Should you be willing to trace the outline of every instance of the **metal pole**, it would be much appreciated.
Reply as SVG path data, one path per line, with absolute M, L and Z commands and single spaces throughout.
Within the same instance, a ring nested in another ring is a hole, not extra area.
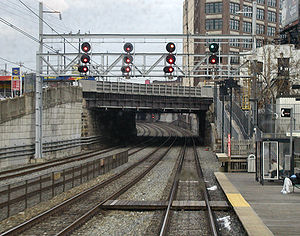
M 39 51 L 37 52 L 36 61 L 36 78 L 35 107 L 35 112 L 36 110 L 35 117 L 36 126 L 35 133 L 35 159 L 42 158 L 42 79 L 40 75 L 41 75 L 42 71 L 42 60 L 40 54 L 43 53 L 43 36 L 42 38 L 43 30 L 43 5 L 41 1 L 39 4 L 39 41 L 40 39 Z
M 230 131 L 230 136 L 232 139 L 232 101 L 233 103 L 232 98 L 232 87 L 230 87 L 230 128 L 229 133 Z
M 225 99 L 225 95 L 221 96 L 223 97 L 222 106 L 222 133 L 221 137 L 222 136 L 221 140 L 222 144 L 222 153 L 224 153 L 224 117 L 225 103 L 224 105 Z
M 290 115 L 290 145 L 289 150 L 290 148 L 289 152 L 290 150 L 290 166 L 291 174 L 294 174 L 293 161 L 293 108 L 291 108 Z
M 252 5 L 252 10 L 253 8 L 252 15 L 252 48 L 253 54 L 256 53 L 256 22 L 257 6 L 257 1 L 255 0 L 253 0 Z
M 22 67 L 22 63 L 20 63 L 20 72 L 19 77 L 20 75 L 20 81 L 19 79 L 20 83 L 20 96 L 23 94 L 22 89 L 23 91 L 22 81 L 23 83 L 22 78 L 22 69 L 21 71 Z

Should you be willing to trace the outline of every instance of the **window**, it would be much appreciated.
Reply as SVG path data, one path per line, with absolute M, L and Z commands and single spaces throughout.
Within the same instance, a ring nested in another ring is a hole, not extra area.
M 275 31 L 276 31 L 275 27 L 268 26 L 267 29 L 267 36 L 275 36 Z
M 230 57 L 230 64 L 239 64 L 239 56 L 233 56 L 235 55 L 231 56 Z M 230 54 L 234 54 L 238 55 L 240 53 L 236 52 L 230 52 Z
M 206 30 L 218 30 L 222 29 L 222 19 L 210 19 L 206 20 Z
M 230 2 L 230 14 L 236 14 L 237 11 L 240 11 L 240 5 L 239 4 Z
M 265 18 L 264 10 L 263 9 L 259 9 L 258 7 L 257 12 L 257 17 L 256 15 L 257 19 L 262 20 L 266 19 Z
M 222 13 L 222 2 L 219 2 L 215 3 L 206 3 L 205 6 L 205 12 L 208 14 L 217 14 Z
M 276 0 L 268 0 L 267 2 L 268 6 L 272 7 L 276 7 Z
M 231 47 L 239 47 L 239 39 L 230 39 L 229 44 Z
M 232 30 L 236 30 L 237 32 L 240 28 L 240 21 L 232 19 L 230 19 L 230 29 Z
M 251 6 L 244 5 L 243 8 L 243 13 L 244 11 L 243 15 L 246 17 L 252 17 L 252 11 L 253 11 Z
M 252 31 L 252 23 L 248 22 L 243 22 L 243 32 L 251 33 Z
M 256 47 L 261 47 L 263 45 L 263 41 L 258 39 L 256 42 Z
M 257 34 L 264 34 L 265 32 L 265 26 L 260 24 L 257 24 L 256 33 Z
M 259 4 L 263 4 L 264 5 L 265 4 L 265 0 L 257 0 L 258 5 Z
M 272 22 L 276 22 L 276 12 L 270 11 L 268 11 L 268 21 Z
M 282 24 L 282 13 L 279 13 L 279 24 Z
M 248 48 L 248 49 L 252 48 L 252 39 L 244 39 L 243 42 L 244 42 L 243 45 L 244 48 Z
M 282 9 L 283 4 L 283 0 L 280 0 L 279 3 L 279 8 Z

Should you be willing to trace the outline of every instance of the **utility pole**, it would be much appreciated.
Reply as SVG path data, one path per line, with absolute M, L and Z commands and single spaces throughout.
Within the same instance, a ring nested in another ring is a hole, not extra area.
M 291 173 L 290 173 L 291 175 L 294 174 L 294 165 L 293 148 L 293 127 L 294 113 L 293 108 L 291 108 L 290 115 L 290 143 L 289 147 L 290 157 L 290 167 Z
M 252 10 L 253 8 L 252 19 L 252 51 L 253 57 L 251 58 L 254 58 L 252 65 L 254 69 L 253 70 L 253 86 L 254 92 L 253 90 L 254 104 L 254 112 L 253 117 L 254 123 L 254 127 L 257 128 L 258 124 L 257 118 L 258 114 L 257 94 L 257 81 L 256 62 L 256 22 L 257 6 L 257 2 L 258 1 L 254 0 L 252 4 L 253 4 Z
M 38 159 L 42 158 L 42 80 L 41 76 L 42 72 L 42 60 L 41 55 L 43 52 L 43 3 L 39 1 L 39 42 L 40 40 L 39 47 L 39 51 L 37 52 L 36 61 L 36 81 L 35 102 L 35 118 L 36 122 L 35 135 L 35 154 L 34 159 Z

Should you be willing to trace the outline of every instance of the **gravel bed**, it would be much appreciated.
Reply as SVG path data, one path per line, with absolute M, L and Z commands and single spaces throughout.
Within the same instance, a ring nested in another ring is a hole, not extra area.
M 162 216 L 162 212 L 144 212 L 110 211 L 104 216 L 99 214 L 79 229 L 72 235 L 157 235 L 156 232 L 152 234 L 149 234 L 148 229 L 153 223 L 153 217 L 154 219 L 156 214 L 160 220 Z M 161 197 L 165 195 L 165 192 L 169 192 L 171 185 L 170 181 L 170 176 L 174 177 L 175 164 L 181 147 L 175 147 L 170 150 L 166 157 L 153 169 L 138 183 L 119 198 L 117 199 L 127 199 L 140 201 L 155 200 L 167 199 Z
M 49 209 L 59 203 L 92 186 L 116 173 L 121 171 L 127 167 L 133 162 L 150 153 L 153 148 L 146 148 L 140 152 L 135 154 L 129 158 L 129 162 L 97 178 L 72 189 L 55 197 L 47 202 L 43 202 L 35 206 L 5 220 L 0 223 L 0 232 L 12 227 L 38 214 L 39 213 Z M 103 234 L 87 234 L 90 235 L 123 235 L 123 228 L 126 236 L 127 233 L 127 228 L 129 227 L 128 231 L 128 235 L 138 235 L 140 233 L 134 234 L 131 232 L 146 232 L 145 234 L 141 233 L 141 235 L 155 235 L 151 229 L 151 224 L 155 223 L 155 218 L 158 217 L 161 219 L 161 212 L 109 212 L 108 216 L 112 215 L 113 218 L 116 214 L 118 218 L 122 218 L 122 224 L 121 231 L 116 231 L 116 227 L 113 226 L 115 225 L 110 223 L 107 225 L 111 224 L 111 231 L 106 231 L 113 233 Z M 170 178 L 165 187 L 166 188 L 160 187 L 160 192 L 152 191 L 152 188 L 158 185 L 162 182 L 159 178 L 167 179 L 168 174 L 162 173 L 155 175 L 156 171 L 151 171 L 151 178 L 147 178 L 146 177 L 144 181 L 140 182 L 141 186 L 146 185 L 149 179 L 153 183 L 149 191 L 150 193 L 154 192 L 152 197 L 147 198 L 153 200 L 154 197 L 161 199 L 165 199 L 168 194 L 171 185 Z M 163 173 L 167 168 L 168 172 L 171 169 L 166 167 L 171 164 L 166 162 L 160 164 L 155 168 L 160 168 Z M 142 195 L 139 195 L 137 192 L 134 194 L 128 192 L 128 194 L 136 195 L 137 199 L 141 200 Z M 132 222 L 137 222 L 136 223 L 136 226 L 131 228 L 136 231 L 132 231 L 129 226 L 131 226 Z M 131 223 L 126 224 L 124 223 L 127 218 L 130 219 Z M 149 132 L 157 134 L 158 133 L 151 128 Z M 127 196 L 126 198 L 133 199 L 133 197 Z M 123 217 L 118 217 L 119 214 L 123 214 Z M 174 175 L 174 169 L 171 175 Z M 140 227 L 141 231 L 137 231 Z M 102 226 L 99 228 L 103 228 L 103 224 Z M 172 128 L 175 129 L 179 127 Z M 68 169 L 70 166 L 68 164 Z M 161 197 L 159 198 L 160 193 Z
M 126 175 L 122 176 L 113 182 L 103 188 L 97 190 L 92 192 L 83 199 L 80 200 L 67 207 L 57 215 L 53 215 L 33 227 L 26 231 L 24 235 L 30 235 L 38 232 L 38 235 L 44 234 L 48 231 L 50 235 L 54 235 L 60 231 L 89 210 L 96 206 L 97 203 L 104 200 L 123 186 L 126 185 L 134 179 L 138 175 L 151 165 L 151 163 L 161 155 L 165 150 L 163 147 L 148 160 L 137 167 L 128 172 Z
M 207 215 L 205 211 L 173 211 L 171 214 L 170 229 L 169 227 L 168 235 L 176 236 L 195 235 L 208 236 L 212 234 L 210 234 L 209 223 L 207 219 Z
M 140 152 L 133 155 L 129 157 L 128 163 L 125 164 L 114 169 L 109 172 L 83 184 L 58 195 L 46 202 L 42 202 L 38 204 L 31 208 L 26 209 L 26 210 L 8 218 L 0 222 L 0 232 L 1 232 L 19 224 L 29 219 L 38 214 L 47 210 L 75 195 L 107 179 L 113 175 L 122 171 L 141 158 L 141 156 L 145 156 L 151 152 L 155 148 L 146 148 Z
M 208 147 L 201 147 L 197 149 L 198 151 L 200 161 L 204 176 L 208 187 L 217 186 L 217 190 L 213 190 L 209 191 L 210 200 L 219 201 L 227 201 L 226 197 L 222 190 L 218 184 L 213 172 L 219 172 L 220 163 L 217 160 L 214 153 L 211 150 L 210 152 Z M 229 236 L 240 236 L 247 235 L 243 227 L 235 213 L 231 210 L 229 211 L 222 211 L 214 212 L 215 216 L 217 220 L 217 224 L 220 235 Z
M 171 174 L 170 170 L 174 168 L 175 163 L 181 147 L 176 147 L 172 148 L 159 164 L 154 168 L 138 183 L 119 198 L 120 199 L 127 199 L 139 201 L 147 201 L 147 200 L 151 201 L 160 200 L 163 192 L 166 187 Z
M 75 231 L 72 235 L 77 235 L 96 236 L 100 235 L 103 236 L 112 236 L 135 235 L 146 235 L 145 230 L 149 225 L 153 216 L 154 212 L 139 212 L 117 211 L 104 212 L 105 216 L 100 215 L 91 219 L 88 224 L 82 226 L 79 230 Z M 101 220 L 101 224 L 99 223 Z
M 19 182 L 27 180 L 51 173 L 57 171 L 61 171 L 64 169 L 75 167 L 86 163 L 94 160 L 98 160 L 104 157 L 109 156 L 128 150 L 128 148 L 120 148 L 116 150 L 114 150 L 109 152 L 94 156 L 84 160 L 76 160 L 76 161 L 64 164 L 54 167 L 53 167 L 24 176 L 22 176 L 11 179 L 0 181 L 0 186 L 2 186 Z

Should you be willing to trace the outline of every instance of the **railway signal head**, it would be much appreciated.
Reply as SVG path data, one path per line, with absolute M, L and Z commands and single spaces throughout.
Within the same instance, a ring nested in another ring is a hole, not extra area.
M 209 58 L 209 63 L 212 64 L 217 64 L 218 62 L 218 57 L 215 55 L 211 55 Z
M 175 69 L 171 66 L 165 66 L 163 70 L 164 70 L 165 73 L 172 73 L 174 70 Z
M 170 42 L 166 45 L 166 50 L 170 53 L 174 52 L 176 48 L 174 43 Z
M 127 74 L 130 73 L 131 69 L 129 66 L 123 66 L 121 69 L 121 70 L 123 74 Z
M 130 43 L 125 43 L 123 48 L 126 53 L 128 53 L 132 52 L 133 48 L 133 45 Z
M 78 67 L 78 71 L 82 73 L 87 73 L 88 71 L 88 67 L 86 65 L 82 65 Z
M 82 43 L 81 47 L 82 51 L 86 53 L 90 51 L 91 47 L 89 43 L 87 42 L 83 42 L 85 43 Z
M 134 58 L 130 55 L 126 55 L 126 57 L 125 55 L 123 61 L 124 59 L 124 63 L 128 64 L 132 63 L 133 59 Z
M 166 58 L 167 63 L 172 64 L 174 64 L 176 60 L 175 56 L 173 54 L 169 54 Z
M 81 62 L 84 63 L 89 63 L 90 61 L 90 56 L 86 54 L 83 54 L 81 57 Z
M 218 52 L 219 46 L 217 43 L 213 43 L 209 44 L 209 50 L 211 53 L 215 53 Z

